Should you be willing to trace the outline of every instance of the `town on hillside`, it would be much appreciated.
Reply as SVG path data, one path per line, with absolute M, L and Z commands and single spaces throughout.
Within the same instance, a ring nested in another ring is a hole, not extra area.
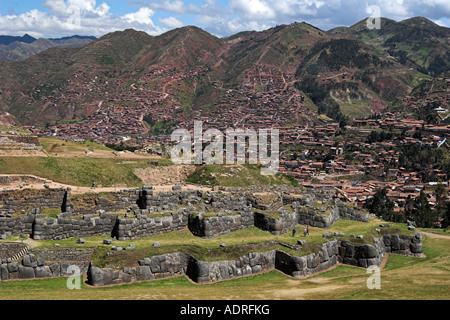
M 362 117 L 352 117 L 340 122 L 327 121 L 317 122 L 319 115 L 317 110 L 308 106 L 307 98 L 294 84 L 293 75 L 271 65 L 257 64 L 245 72 L 239 87 L 232 89 L 222 88 L 222 83 L 214 83 L 215 89 L 222 90 L 222 98 L 214 103 L 209 109 L 194 109 L 188 118 L 182 111 L 182 103 L 177 100 L 174 93 L 182 89 L 185 80 L 194 80 L 208 72 L 206 67 L 198 67 L 184 72 L 171 68 L 158 67 L 150 69 L 132 83 L 116 83 L 120 90 L 108 90 L 110 85 L 103 79 L 89 79 L 83 74 L 75 75 L 71 81 L 70 89 L 51 98 L 53 102 L 63 98 L 66 103 L 77 103 L 82 92 L 97 91 L 100 101 L 83 106 L 92 111 L 83 121 L 52 125 L 42 128 L 31 126 L 26 128 L 38 136 L 90 139 L 102 144 L 113 145 L 126 145 L 133 148 L 144 148 L 149 145 L 170 143 L 170 133 L 177 128 L 186 128 L 192 131 L 194 120 L 202 121 L 205 128 L 214 128 L 224 131 L 228 128 L 260 129 L 271 128 L 278 129 L 280 134 L 280 173 L 293 176 L 298 183 L 307 188 L 334 193 L 344 201 L 349 201 L 360 207 L 365 207 L 367 199 L 373 196 L 377 190 L 386 189 L 388 198 L 395 204 L 394 212 L 402 211 L 407 200 L 416 197 L 423 191 L 427 196 L 431 207 L 436 204 L 435 189 L 439 183 L 449 190 L 449 169 L 437 168 L 436 163 L 444 161 L 445 157 L 438 149 L 447 148 L 450 126 L 446 121 L 450 115 L 450 78 L 443 77 L 426 80 L 433 87 L 440 88 L 427 95 L 409 95 L 403 98 L 404 109 L 381 108 L 379 112 Z M 431 153 L 422 157 L 440 157 L 419 165 L 404 160 L 409 153 L 424 149 L 437 150 L 438 156 Z M 164 124 L 158 132 L 151 131 L 151 125 L 157 121 Z M 425 116 L 419 112 L 424 109 L 428 110 Z M 321 81 L 333 81 L 324 77 Z M 345 77 L 340 76 L 340 81 L 345 81 Z

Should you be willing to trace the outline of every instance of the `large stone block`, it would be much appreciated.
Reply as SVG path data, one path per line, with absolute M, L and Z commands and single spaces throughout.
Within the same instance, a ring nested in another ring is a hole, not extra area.
M 366 244 L 359 247 L 359 256 L 362 258 L 373 258 L 377 257 L 378 253 L 376 248 L 375 247 L 371 245 Z
M 37 259 L 34 254 L 28 254 L 30 255 L 25 255 L 22 260 L 22 265 L 25 267 L 30 267 L 34 268 L 37 267 Z
M 19 266 L 19 278 L 24 279 L 28 279 L 35 278 L 35 272 L 33 267 L 23 266 Z
M 410 251 L 413 253 L 422 253 L 423 251 L 423 245 L 420 243 L 411 243 L 410 246 Z
M 149 280 L 154 280 L 155 278 L 154 274 L 151 271 L 150 267 L 148 266 L 138 266 L 140 267 L 136 267 L 136 278 L 138 281 Z
M 9 279 L 9 275 L 8 268 L 6 264 L 2 264 L 1 266 L 0 264 L 0 280 L 7 280 Z
M 307 267 L 307 260 L 305 257 L 291 256 L 291 261 L 293 265 L 293 269 L 297 271 L 301 271 L 305 268 Z
M 103 286 L 104 284 L 103 272 L 101 268 L 93 267 L 89 269 L 88 275 L 89 283 L 94 286 Z
M 11 262 L 7 264 L 8 271 L 11 272 L 17 272 L 19 267 L 19 263 L 17 262 Z
M 52 277 L 53 274 L 52 273 L 49 266 L 39 266 L 35 268 L 35 274 L 36 278 L 43 278 Z
M 355 246 L 349 243 L 346 243 L 345 257 L 352 258 L 354 257 L 355 251 Z

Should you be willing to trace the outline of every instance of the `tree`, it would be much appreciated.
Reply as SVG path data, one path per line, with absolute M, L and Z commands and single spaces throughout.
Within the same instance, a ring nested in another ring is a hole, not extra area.
M 445 211 L 442 217 L 441 226 L 444 228 L 446 228 L 450 226 L 450 201 L 447 201 L 445 208 Z
M 378 189 L 374 195 L 366 201 L 366 207 L 370 212 L 382 217 L 385 220 L 390 221 L 394 221 L 394 202 L 387 197 L 387 191 L 386 187 L 381 189 Z
M 405 208 L 405 215 L 409 220 L 413 220 L 416 224 L 416 226 L 421 227 L 430 228 L 435 226 L 436 219 L 436 215 L 432 210 L 427 197 L 425 193 L 422 190 L 417 198 L 413 199 L 409 198 L 407 201 Z
M 443 184 L 439 184 L 434 193 L 436 200 L 435 207 L 434 211 L 435 210 L 437 218 L 441 220 L 441 225 L 444 229 L 445 228 L 449 226 L 449 218 L 450 201 L 447 201 L 447 193 L 445 188 Z

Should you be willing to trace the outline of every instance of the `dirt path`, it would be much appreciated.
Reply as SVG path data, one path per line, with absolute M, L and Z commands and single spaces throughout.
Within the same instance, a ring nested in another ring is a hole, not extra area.
M 420 232 L 425 235 L 431 237 L 429 238 L 434 238 L 445 239 L 450 240 L 450 236 L 438 234 L 427 232 L 422 232 L 424 231 Z
M 94 193 L 105 192 L 115 192 L 124 189 L 133 189 L 133 187 L 122 186 L 108 187 L 97 187 L 94 189 L 89 187 L 69 185 L 56 182 L 43 178 L 31 175 L 24 175 L 23 174 L 24 181 L 32 181 L 25 184 L 22 188 L 41 189 L 45 189 L 45 185 L 53 189 L 70 187 L 72 194 Z M 172 190 L 172 187 L 176 185 L 182 185 L 183 189 L 196 190 L 211 191 L 211 187 L 202 187 L 195 185 L 185 184 L 181 179 L 186 173 L 180 167 L 178 179 L 174 179 L 170 181 L 165 180 L 168 176 L 166 172 L 161 172 L 151 171 L 144 173 L 148 175 L 148 179 L 143 184 L 152 185 L 156 192 Z M 20 188 L 21 181 L 13 181 L 11 184 L 0 185 L 0 190 L 19 190 Z M 18 177 L 23 175 L 13 175 L 13 176 Z M 11 176 L 10 174 L 5 176 Z

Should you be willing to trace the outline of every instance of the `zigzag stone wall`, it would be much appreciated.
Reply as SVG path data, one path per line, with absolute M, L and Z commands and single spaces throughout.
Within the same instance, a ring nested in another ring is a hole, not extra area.
M 181 213 L 175 212 L 169 215 L 160 217 L 148 217 L 144 215 L 137 215 L 136 218 L 118 218 L 115 229 L 111 234 L 119 240 L 127 240 L 140 238 L 160 233 L 173 231 L 182 229 L 188 227 L 188 213 L 184 212 Z
M 234 196 L 220 192 L 205 192 L 198 190 L 176 190 L 154 194 L 152 187 L 143 187 L 139 189 L 127 190 L 110 193 L 107 199 L 99 195 L 84 195 L 81 199 L 86 202 L 84 206 L 73 206 L 69 189 L 44 190 L 49 199 L 42 194 L 24 197 L 28 200 L 8 199 L 3 204 L 16 209 L 35 205 L 27 216 L 14 217 L 9 213 L 0 218 L 0 235 L 19 234 L 30 234 L 33 239 L 59 239 L 94 235 L 107 234 L 120 240 L 129 240 L 188 227 L 194 235 L 205 237 L 212 237 L 254 226 L 276 235 L 286 233 L 298 224 L 308 225 L 327 229 L 340 218 L 362 221 L 368 221 L 368 214 L 363 214 L 335 199 L 326 198 L 322 194 L 319 200 L 312 194 L 296 197 L 282 196 L 276 198 L 274 203 L 267 205 L 272 209 L 281 207 L 277 210 L 265 211 L 250 195 Z M 40 214 L 40 208 L 59 207 L 66 210 L 55 218 L 50 218 Z M 105 209 L 114 211 L 125 209 L 129 212 L 128 217 L 119 218 L 114 213 L 106 213 Z M 282 205 L 292 206 L 294 212 L 288 212 Z M 10 194 L 7 192 L 3 199 Z
M 24 256 L 21 261 L 14 261 L 2 262 L 0 265 L 0 279 L 4 281 L 7 280 L 24 279 L 47 278 L 51 277 L 68 276 L 72 275 L 71 271 L 73 271 L 73 266 L 76 266 L 81 274 L 87 273 L 90 265 L 91 255 L 81 254 L 75 249 L 63 249 L 69 252 L 70 257 L 68 259 L 67 254 L 62 257 L 63 261 L 57 259 L 47 263 L 43 258 L 31 253 Z
M 175 253 L 151 257 L 139 261 L 139 267 L 133 268 L 125 268 L 121 270 L 115 270 L 108 268 L 97 268 L 93 267 L 88 270 L 88 283 L 94 286 L 100 286 L 150 280 L 173 276 L 186 275 L 195 282 L 201 283 L 221 281 L 243 276 L 256 274 L 275 269 L 279 270 L 288 275 L 299 278 L 312 275 L 325 270 L 340 263 L 366 268 L 380 265 L 384 256 L 389 248 L 385 246 L 385 237 L 374 238 L 374 244 L 355 245 L 346 240 L 335 239 L 322 245 L 318 252 L 302 256 L 291 255 L 279 250 L 273 250 L 266 252 L 253 252 L 243 256 L 238 259 L 212 262 L 200 261 L 185 253 Z M 421 235 L 412 236 L 402 236 L 404 242 L 410 245 L 404 250 L 395 252 L 401 254 L 421 256 L 421 246 L 411 246 L 420 244 Z
M 40 278 L 71 275 L 68 271 L 69 265 L 77 265 L 83 273 L 87 273 L 88 283 L 94 286 L 100 286 L 152 280 L 174 276 L 186 275 L 194 281 L 198 283 L 221 281 L 247 275 L 251 275 L 275 269 L 294 277 L 301 277 L 308 276 L 327 269 L 339 263 L 362 267 L 379 266 L 386 252 L 419 257 L 422 253 L 421 233 L 414 235 L 384 235 L 379 238 L 374 238 L 373 245 L 368 244 L 356 245 L 347 240 L 336 239 L 324 243 L 317 252 L 302 256 L 288 254 L 280 250 L 273 250 L 265 252 L 251 252 L 235 260 L 208 262 L 198 260 L 186 253 L 174 253 L 150 257 L 138 261 L 139 267 L 117 269 L 92 267 L 90 260 L 92 253 L 76 248 L 68 248 L 37 250 L 30 254 L 24 256 L 21 261 L 3 261 L 0 265 L 0 280 Z

